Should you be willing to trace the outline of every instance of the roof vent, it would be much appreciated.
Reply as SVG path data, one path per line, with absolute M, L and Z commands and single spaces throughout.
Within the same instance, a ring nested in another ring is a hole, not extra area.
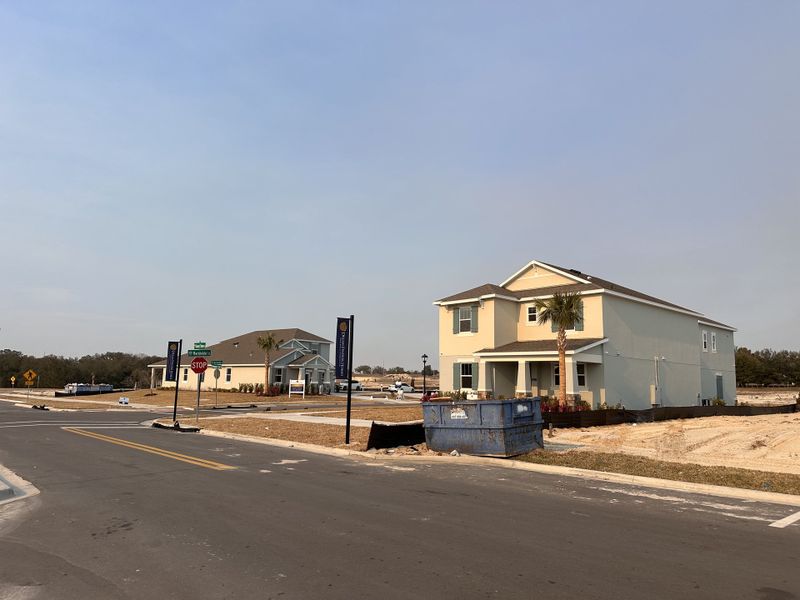
M 580 271 L 576 269 L 569 269 L 570 272 L 580 275 L 582 275 L 581 271 Z
M 238 342 L 234 342 L 233 345 L 234 348 L 238 348 L 239 346 L 239 342 L 237 341 Z

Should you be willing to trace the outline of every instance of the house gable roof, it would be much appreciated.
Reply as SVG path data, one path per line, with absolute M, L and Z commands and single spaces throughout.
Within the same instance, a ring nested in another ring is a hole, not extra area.
M 258 338 L 272 333 L 276 340 L 287 342 L 293 339 L 325 343 L 331 343 L 330 341 L 298 328 L 284 328 L 286 329 L 263 330 L 254 331 L 221 341 L 207 347 L 212 353 L 208 360 L 222 360 L 225 366 L 236 365 L 264 365 L 264 353 L 259 347 L 257 342 Z M 274 362 L 299 350 L 289 347 L 281 347 L 271 353 L 270 360 Z M 185 353 L 181 358 L 181 364 L 187 364 L 192 361 Z M 157 367 L 167 365 L 165 359 L 148 366 Z
M 491 298 L 502 298 L 519 301 L 536 297 L 546 297 L 558 292 L 578 292 L 584 294 L 594 292 L 603 293 L 657 306 L 695 316 L 712 324 L 735 331 L 733 327 L 706 319 L 702 313 L 684 307 L 615 283 L 608 280 L 573 269 L 560 267 L 552 264 L 534 260 L 528 263 L 499 285 L 487 284 L 440 299 L 433 304 L 440 305 L 454 304 L 472 301 L 478 301 Z M 575 282 L 570 284 L 563 284 L 523 290 L 511 290 L 506 287 L 532 269 L 540 267 Z

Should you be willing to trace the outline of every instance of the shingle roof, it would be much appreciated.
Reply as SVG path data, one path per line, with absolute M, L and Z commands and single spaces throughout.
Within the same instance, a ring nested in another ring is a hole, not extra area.
M 260 330 L 251 332 L 235 337 L 227 339 L 207 347 L 212 353 L 208 360 L 221 360 L 226 364 L 264 364 L 264 353 L 258 346 L 257 339 L 271 332 L 278 341 L 287 342 L 294 339 L 304 341 L 332 343 L 330 341 L 301 329 L 297 328 L 284 328 L 286 329 Z M 271 353 L 270 360 L 274 361 L 296 350 L 292 348 L 282 348 Z M 181 364 L 186 364 L 192 361 L 185 353 L 181 358 Z M 150 366 L 166 366 L 166 359 L 164 359 Z
M 517 341 L 494 348 L 486 348 L 478 351 L 477 354 L 484 353 L 509 353 L 532 352 L 557 352 L 557 340 L 538 340 L 536 341 Z M 605 338 L 572 338 L 574 339 L 567 338 L 566 351 L 573 351 L 601 341 Z
M 547 263 L 541 262 L 541 264 L 572 275 L 585 281 L 566 284 L 533 289 L 513 291 L 495 284 L 487 284 L 440 299 L 436 302 L 454 302 L 479 298 L 481 296 L 494 294 L 520 298 L 551 295 L 555 293 L 578 292 L 601 289 L 627 295 L 634 298 L 693 313 L 700 317 L 701 313 L 641 292 L 632 289 L 595 276 L 586 274 L 574 269 L 570 269 Z
M 701 314 L 696 311 L 632 289 L 595 276 L 583 273 L 575 269 L 569 269 L 547 263 L 541 263 L 564 272 L 570 273 L 580 278 L 591 282 L 604 289 L 627 295 L 643 300 L 653 302 L 697 314 Z

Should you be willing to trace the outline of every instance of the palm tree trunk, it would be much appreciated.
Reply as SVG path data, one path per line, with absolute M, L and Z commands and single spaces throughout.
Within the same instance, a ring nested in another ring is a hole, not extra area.
M 264 388 L 263 392 L 265 396 L 267 395 L 269 388 L 270 363 L 270 358 L 269 353 L 266 353 L 265 358 L 265 379 Z
M 557 337 L 557 345 L 559 364 L 559 398 L 558 400 L 560 408 L 566 406 L 567 399 L 566 396 L 566 380 L 567 376 L 566 369 L 566 359 L 565 355 L 566 351 L 566 331 L 560 326 Z

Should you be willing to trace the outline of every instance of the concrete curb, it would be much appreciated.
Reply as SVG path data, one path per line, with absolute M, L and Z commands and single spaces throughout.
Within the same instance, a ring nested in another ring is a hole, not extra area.
M 18 476 L 17 474 L 0 464 L 0 505 L 16 501 L 21 499 L 39 494 L 41 492 L 34 485 Z
M 358 458 L 372 460 L 406 460 L 412 462 L 437 462 L 483 466 L 491 465 L 496 467 L 593 480 L 597 481 L 638 486 L 666 490 L 699 494 L 734 499 L 800 507 L 800 496 L 795 495 L 661 479 L 655 478 L 550 465 L 543 465 L 516 460 L 463 455 L 455 457 L 449 455 L 435 456 L 393 455 L 368 453 L 360 451 L 325 447 L 312 444 L 201 429 L 199 433 L 202 435 L 250 442 L 279 447 L 296 449 L 329 456 Z

